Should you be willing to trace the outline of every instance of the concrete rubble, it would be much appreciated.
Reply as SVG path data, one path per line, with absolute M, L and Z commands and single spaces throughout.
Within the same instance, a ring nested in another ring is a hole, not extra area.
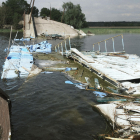
M 105 116 L 105 117 L 109 122 L 112 126 L 115 132 L 117 132 L 121 138 L 130 138 L 131 136 L 135 136 L 136 134 L 140 135 L 140 97 L 139 99 L 140 91 L 140 57 L 136 55 L 132 54 L 126 54 L 124 50 L 122 51 L 116 52 L 114 48 L 114 52 L 109 52 L 93 51 L 85 52 L 87 51 L 81 52 L 79 51 L 75 48 L 70 48 L 70 50 L 66 52 L 65 51 L 61 52 L 60 53 L 68 58 L 73 60 L 89 70 L 95 74 L 104 81 L 108 82 L 109 83 L 116 88 L 115 93 L 112 93 L 105 91 L 101 87 L 97 89 L 96 86 L 96 81 L 94 87 L 90 87 L 90 78 L 86 77 L 85 78 L 86 82 L 89 87 L 87 90 L 91 90 L 95 91 L 93 93 L 97 96 L 99 95 L 99 100 L 100 104 L 96 105 L 92 105 L 94 106 L 92 107 Z M 98 91 L 103 93 L 101 97 L 99 92 L 98 94 Z M 115 97 L 113 98 L 109 98 L 108 95 Z M 97 44 L 99 45 L 102 41 L 101 41 Z M 117 95 L 121 97 L 117 98 L 119 97 L 116 98 Z M 123 47 L 124 49 L 124 45 L 122 41 Z M 99 83 L 97 85 L 101 86 Z M 122 36 L 122 40 L 123 40 L 123 36 L 121 35 Z M 112 40 L 115 38 L 111 38 Z M 105 103 L 101 103 L 102 101 Z M 114 89 L 109 89 L 112 90 Z
M 94 72 L 95 73 L 100 77 L 105 80 L 109 82 L 113 85 L 120 89 L 124 90 L 127 94 L 131 94 L 138 95 L 140 94 L 140 70 L 139 72 L 140 64 L 140 59 L 138 56 L 129 54 L 125 54 L 123 51 L 123 56 L 126 56 L 130 58 L 119 57 L 121 52 L 116 53 L 116 56 L 108 56 L 108 53 L 101 53 L 97 54 L 96 52 L 80 52 L 75 48 L 71 48 L 71 50 L 65 55 L 69 58 L 71 58 L 75 60 L 79 63 L 83 65 L 89 69 L 89 70 Z M 92 56 L 96 56 L 96 58 L 94 57 Z

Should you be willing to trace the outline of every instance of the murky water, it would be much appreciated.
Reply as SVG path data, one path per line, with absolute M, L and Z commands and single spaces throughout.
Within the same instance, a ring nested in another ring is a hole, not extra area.
M 15 140 L 78 140 L 87 140 L 94 139 L 93 136 L 97 134 L 106 133 L 110 131 L 110 127 L 102 116 L 93 110 L 92 107 L 96 102 L 96 97 L 91 91 L 87 91 L 79 89 L 72 85 L 65 84 L 65 81 L 69 79 L 65 74 L 58 72 L 54 72 L 50 74 L 45 74 L 41 73 L 33 78 L 27 79 L 13 79 L 5 81 L 0 80 L 0 87 L 10 96 L 12 103 L 12 112 L 11 116 L 12 130 L 12 139 Z M 104 39 L 117 35 L 115 34 L 111 34 L 109 35 L 98 35 L 72 39 L 72 47 L 76 47 L 80 50 L 92 50 L 92 44 Z M 124 39 L 125 49 L 127 53 L 132 53 L 136 54 L 140 56 L 140 52 L 139 47 L 140 45 L 139 34 L 124 34 Z M 0 34 L 0 71 L 2 71 L 2 67 L 6 54 L 3 50 L 8 46 L 9 40 L 9 34 Z M 115 40 L 115 49 L 122 49 L 121 42 L 121 37 Z M 107 46 L 111 51 L 111 42 L 107 42 L 108 46 Z M 54 40 L 51 40 L 50 43 L 58 43 Z M 43 40 L 42 39 L 31 42 L 39 42 Z M 18 37 L 21 38 L 23 34 L 19 34 Z M 101 44 L 102 48 L 100 49 L 104 49 L 104 44 Z M 14 38 L 15 34 L 11 37 Z M 99 46 L 94 46 L 97 47 L 97 51 Z

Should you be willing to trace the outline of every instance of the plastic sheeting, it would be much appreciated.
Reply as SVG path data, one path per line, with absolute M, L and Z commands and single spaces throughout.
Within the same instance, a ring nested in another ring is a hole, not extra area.
M 3 67 L 3 71 L 1 77 L 1 79 L 5 79 L 3 78 L 9 79 L 19 77 L 27 77 L 29 74 L 29 70 L 30 72 L 33 64 L 33 58 L 32 54 L 30 54 L 29 50 L 25 47 L 24 46 L 20 46 L 12 45 L 10 49 L 10 52 L 5 61 Z M 28 71 L 24 69 L 24 68 L 28 69 Z
M 23 38 L 19 39 L 14 39 L 14 41 L 30 41 L 32 39 L 30 38 Z
M 92 92 L 98 97 L 104 98 L 103 97 L 107 96 L 107 94 L 103 92 L 97 91 Z
M 47 53 L 51 53 L 52 44 L 48 43 L 47 41 L 43 41 L 43 42 L 38 43 L 40 44 L 30 45 L 25 46 L 28 47 L 30 50 L 30 52 L 34 52 Z

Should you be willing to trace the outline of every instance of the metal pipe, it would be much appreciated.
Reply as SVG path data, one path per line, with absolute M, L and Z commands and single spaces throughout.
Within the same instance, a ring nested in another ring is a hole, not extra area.
M 95 51 L 94 48 L 94 44 L 93 47 L 93 53 Z
M 101 51 L 100 47 L 100 43 L 98 43 L 99 49 L 99 51 Z
M 60 71 L 65 70 L 69 67 L 58 68 L 52 67 L 47 67 L 49 68 L 45 68 L 43 69 L 48 71 L 48 70 L 52 71 L 50 70 L 55 71 Z M 70 67 L 71 70 L 77 70 L 77 67 Z
M 114 38 L 112 38 L 113 44 L 113 51 L 115 52 L 114 42 Z
M 9 44 L 7 52 L 7 57 L 10 51 L 10 45 L 11 39 L 12 29 L 12 25 L 11 28 L 9 41 Z
M 70 35 L 69 37 L 69 41 L 70 51 L 71 49 L 70 39 Z
M 107 53 L 106 41 L 105 42 L 105 49 Z
M 57 49 L 55 45 L 55 52 L 57 52 Z
M 123 35 L 122 36 L 122 40 L 123 52 L 124 50 L 124 46 Z
M 58 45 L 58 50 L 60 54 L 59 44 Z
M 67 53 L 66 41 L 65 39 L 65 49 Z
M 29 23 L 31 23 L 31 18 L 34 5 L 35 0 L 33 0 L 33 2 L 31 12 L 30 16 Z
M 61 46 L 62 56 L 63 54 L 63 46 L 61 42 Z
M 93 44 L 93 45 L 106 41 L 119 36 L 124 36 L 121 34 L 116 36 L 115 36 L 104 40 Z

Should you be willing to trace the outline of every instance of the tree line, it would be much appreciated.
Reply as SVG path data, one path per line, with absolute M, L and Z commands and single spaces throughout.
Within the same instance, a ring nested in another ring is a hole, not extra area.
M 74 27 L 75 28 L 79 29 L 80 28 L 87 27 L 88 25 L 86 21 L 85 15 L 86 14 L 82 13 L 81 7 L 78 3 L 78 5 L 75 5 L 71 2 L 66 2 L 68 3 L 63 3 L 62 7 L 63 11 L 59 10 L 55 8 L 49 8 L 43 7 L 40 12 L 40 16 L 45 17 L 50 17 L 51 20 L 55 20 L 56 21 L 65 23 L 70 25 Z M 13 25 L 15 29 L 18 29 L 22 27 L 18 24 L 19 22 L 19 21 L 23 20 L 23 14 L 25 11 L 25 14 L 29 14 L 30 10 L 31 12 L 31 8 L 30 4 L 28 4 L 26 0 L 7 0 L 6 2 L 2 2 L 2 4 L 0 7 L 0 28 L 3 28 L 4 25 Z M 32 14 L 34 17 L 38 17 L 39 16 L 39 12 L 38 8 L 34 6 L 33 9 Z
M 140 22 L 138 21 L 109 21 L 111 22 L 105 21 L 107 22 L 87 22 L 88 24 L 88 26 L 93 27 L 108 27 L 115 26 L 113 27 L 117 26 L 121 26 L 119 27 L 124 26 L 140 26 Z
M 0 28 L 2 28 L 4 24 L 5 25 L 13 25 L 15 29 L 21 28 L 19 24 L 18 25 L 19 21 L 20 21 L 24 18 L 23 17 L 24 10 L 26 14 L 30 12 L 28 11 L 32 11 L 31 10 L 30 4 L 26 3 L 28 2 L 24 0 L 7 0 L 6 2 L 2 2 L 2 5 L 0 7 Z M 33 10 L 33 14 L 34 16 L 38 16 L 38 13 L 39 11 L 34 5 Z

